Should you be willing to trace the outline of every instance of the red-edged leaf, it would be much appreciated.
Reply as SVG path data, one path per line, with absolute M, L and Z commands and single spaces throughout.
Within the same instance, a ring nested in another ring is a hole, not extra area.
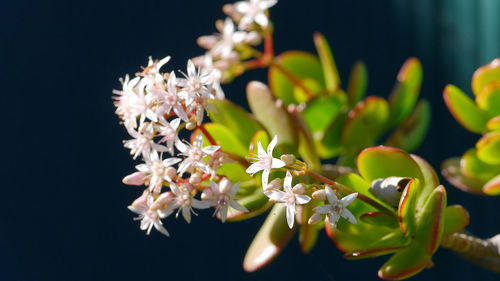
M 492 115 L 490 116 L 495 116 L 500 114 L 500 76 L 499 80 L 490 84 L 484 88 L 478 96 L 476 96 L 476 103 L 478 107 L 486 111 Z
M 288 226 L 286 220 L 286 208 L 281 204 L 276 204 L 273 208 L 251 244 L 245 256 L 243 264 L 244 270 L 248 272 L 253 272 L 263 267 L 269 263 L 279 254 L 289 241 L 293 235 L 295 228 L 291 230 Z
M 490 179 L 500 173 L 500 165 L 494 165 L 488 164 L 479 159 L 477 155 L 477 149 L 473 148 L 466 151 L 462 157 L 460 163 L 461 172 L 468 177 L 477 179 L 485 183 Z
M 365 64 L 361 61 L 357 61 L 354 65 L 352 69 L 350 74 L 348 87 L 347 91 L 348 95 L 349 106 L 352 107 L 362 100 L 366 93 L 368 82 L 368 73 Z
M 444 212 L 444 221 L 443 236 L 445 236 L 458 232 L 462 231 L 469 223 L 469 215 L 467 211 L 462 206 L 458 205 L 447 206 Z
M 426 267 L 430 262 L 430 257 L 425 252 L 418 244 L 414 243 L 414 244 L 404 249 L 400 250 L 395 254 L 382 266 L 378 272 L 378 276 L 383 279 L 388 280 L 400 280 L 408 278 L 418 273 Z
M 485 194 L 492 196 L 496 196 L 500 195 L 500 175 L 498 175 L 486 183 L 482 189 Z
M 488 64 L 481 67 L 476 70 L 473 75 L 472 82 L 472 86 L 473 92 L 476 96 L 480 94 L 484 88 L 494 81 L 500 81 L 500 58 L 497 58 Z
M 335 92 L 340 86 L 340 79 L 330 47 L 324 36 L 321 33 L 317 32 L 314 35 L 314 42 L 318 53 L 322 68 L 326 87 L 329 93 Z
M 493 132 L 486 134 L 476 143 L 477 155 L 480 160 L 484 162 L 489 164 L 496 165 L 500 164 L 500 132 Z
M 344 257 L 348 259 L 359 259 L 370 258 L 378 256 L 392 253 L 406 246 L 408 241 L 400 231 L 394 231 L 382 237 L 371 245 L 366 248 L 344 254 Z
M 465 192 L 476 194 L 483 194 L 482 189 L 484 182 L 480 181 L 480 180 L 468 177 L 461 172 L 460 162 L 460 158 L 456 157 L 455 158 L 451 158 L 444 161 L 441 165 L 441 173 L 446 179 L 450 183 L 457 188 Z
M 247 208 L 249 212 L 242 212 L 234 209 L 230 209 L 227 216 L 227 221 L 233 221 L 231 222 L 245 220 L 259 215 L 263 213 L 273 206 L 273 204 L 269 202 L 268 198 L 262 192 L 260 188 L 258 189 L 254 195 L 246 196 L 238 201 L 239 204 Z M 219 218 L 220 216 L 218 213 L 217 217 Z
M 399 226 L 398 219 L 393 213 L 385 212 L 369 212 L 371 213 L 366 213 L 360 216 L 360 220 L 366 223 L 374 225 L 385 226 L 391 228 L 396 228 Z
M 420 181 L 415 178 L 409 182 L 404 190 L 399 203 L 398 214 L 399 221 L 400 227 L 403 233 L 408 236 L 414 233 L 416 229 L 415 212 L 416 202 L 418 198 L 418 194 L 420 186 Z
M 447 197 L 444 187 L 440 185 L 429 195 L 427 201 L 422 209 L 417 209 L 415 214 L 416 222 L 416 234 L 415 238 L 427 253 L 431 255 L 436 251 L 440 243 L 443 232 L 444 222 L 444 210 L 446 206 Z
M 483 133 L 486 129 L 486 124 L 489 119 L 489 115 L 485 112 L 478 108 L 474 102 L 465 94 L 458 88 L 453 85 L 447 85 L 443 93 L 443 97 L 448 108 L 456 120 L 465 128 L 472 132 L 477 133 Z
M 496 130 L 500 130 L 500 115 L 490 119 L 487 123 L 487 129 L 491 131 Z

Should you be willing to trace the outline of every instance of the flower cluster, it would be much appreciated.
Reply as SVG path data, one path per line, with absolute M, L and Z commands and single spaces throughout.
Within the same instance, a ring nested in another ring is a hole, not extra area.
M 224 13 L 228 16 L 225 20 L 220 20 L 216 22 L 216 27 L 219 32 L 212 35 L 205 35 L 198 38 L 197 42 L 199 46 L 207 50 L 205 54 L 192 59 L 196 65 L 211 71 L 215 71 L 219 79 L 226 81 L 239 74 L 244 71 L 243 61 L 256 55 L 252 46 L 256 46 L 260 44 L 264 36 L 269 33 L 270 25 L 270 21 L 268 15 L 268 9 L 276 4 L 278 0 L 251 0 L 247 1 L 240 1 L 233 4 L 226 4 L 223 9 Z
M 137 219 L 141 219 L 141 229 L 149 233 L 153 227 L 165 235 L 169 235 L 161 220 L 174 213 L 178 216 L 179 212 L 189 224 L 194 209 L 203 209 L 214 207 L 224 222 L 229 207 L 245 212 L 245 208 L 233 200 L 239 188 L 239 183 L 233 185 L 229 180 L 218 175 L 216 170 L 228 159 L 217 145 L 203 146 L 203 136 L 201 132 L 196 135 L 192 143 L 179 139 L 179 131 L 184 128 L 192 130 L 202 125 L 205 111 L 210 109 L 209 100 L 222 96 L 218 92 L 220 88 L 216 72 L 197 69 L 192 62 L 188 61 L 187 72 L 179 79 L 174 72 L 163 73 L 159 70 L 169 61 L 170 56 L 158 61 L 154 61 L 150 58 L 147 66 L 131 80 L 127 75 L 122 82 L 122 90 L 114 90 L 116 111 L 132 139 L 124 141 L 124 146 L 129 149 L 134 159 L 141 158 L 144 162 L 136 166 L 137 172 L 125 177 L 123 181 L 127 185 L 146 186 L 145 192 L 128 208 L 139 215 Z M 200 193 L 201 199 L 197 198 Z

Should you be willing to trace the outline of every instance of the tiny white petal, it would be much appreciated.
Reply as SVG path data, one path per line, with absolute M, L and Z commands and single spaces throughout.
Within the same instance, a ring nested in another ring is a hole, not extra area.
M 303 205 L 301 204 L 306 204 L 312 199 L 309 196 L 303 195 L 295 195 L 296 201 L 297 203 Z
M 353 214 L 347 209 L 345 209 L 343 213 L 340 215 L 351 223 L 353 224 L 357 224 L 357 222 Z

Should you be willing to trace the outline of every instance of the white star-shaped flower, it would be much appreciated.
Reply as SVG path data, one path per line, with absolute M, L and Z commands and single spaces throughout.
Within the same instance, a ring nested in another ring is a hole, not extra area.
M 220 146 L 210 145 L 212 146 L 203 147 L 203 136 L 201 132 L 196 136 L 192 146 L 188 143 L 184 143 L 179 140 L 176 141 L 175 145 L 180 152 L 181 155 L 187 156 L 181 164 L 180 162 L 178 171 L 181 176 L 185 171 L 191 167 L 200 169 L 202 171 L 207 174 L 211 174 L 208 164 L 205 162 L 204 157 L 211 155 L 218 150 L 219 150 Z
M 172 179 L 168 176 L 167 172 L 167 168 L 183 160 L 179 158 L 168 158 L 164 160 L 161 160 L 156 151 L 152 151 L 149 155 L 144 157 L 145 163 L 137 165 L 136 168 L 139 171 L 150 176 L 150 181 L 149 187 L 151 192 L 157 194 L 161 192 L 161 188 L 163 185 L 163 181 L 172 182 Z
M 213 196 L 212 202 L 214 207 L 216 208 L 215 214 L 218 212 L 222 221 L 225 222 L 226 220 L 229 206 L 237 210 L 244 212 L 249 212 L 246 208 L 233 199 L 240 187 L 240 183 L 239 182 L 234 185 L 231 184 L 231 181 L 224 177 L 218 184 L 210 180 L 210 184 Z
M 165 142 L 169 152 L 172 156 L 174 154 L 174 150 L 173 149 L 175 141 L 178 139 L 178 135 L 177 130 L 180 124 L 180 118 L 176 118 L 168 122 L 162 117 L 161 117 L 158 124 L 155 124 L 155 128 L 157 131 L 157 136 L 162 138 L 157 142 L 160 143 Z
M 239 29 L 249 29 L 252 23 L 254 22 L 264 28 L 269 24 L 269 19 L 265 12 L 269 8 L 273 6 L 277 3 L 277 0 L 251 0 L 247 1 L 240 1 L 235 3 L 234 6 L 237 12 L 243 15 L 239 23 Z
M 230 55 L 233 50 L 235 45 L 242 43 L 246 39 L 247 33 L 243 31 L 235 31 L 235 27 L 233 21 L 229 18 L 225 18 L 223 29 L 217 42 L 210 51 L 211 54 L 217 57 L 226 58 Z
M 159 211 L 160 217 L 164 218 L 168 216 L 173 213 L 175 209 L 178 209 L 176 215 L 177 218 L 180 211 L 186 222 L 190 223 L 191 219 L 191 213 L 196 214 L 192 208 L 203 209 L 210 208 L 210 202 L 205 201 L 201 201 L 197 199 L 193 198 L 192 192 L 187 187 L 182 185 L 178 187 L 175 183 L 170 183 L 170 187 L 172 192 L 175 196 L 172 203 L 167 205 L 165 209 Z
M 161 233 L 169 237 L 168 231 L 164 227 L 160 219 L 160 216 L 157 210 L 151 210 L 150 207 L 154 202 L 153 198 L 148 192 L 144 192 L 141 196 L 132 203 L 132 205 L 128 206 L 128 209 L 139 215 L 133 220 L 141 220 L 140 229 L 142 230 L 146 230 L 146 234 L 149 235 L 153 227 Z
M 254 157 L 255 162 L 247 168 L 246 172 L 253 176 L 257 172 L 263 170 L 262 177 L 262 187 L 265 191 L 268 185 L 269 175 L 272 168 L 280 168 L 286 165 L 281 159 L 273 158 L 272 153 L 275 146 L 277 142 L 277 136 L 274 136 L 273 140 L 269 144 L 267 148 L 267 152 L 264 150 L 260 141 L 258 143 L 258 153 L 255 159 Z
M 301 205 L 306 204 L 312 199 L 310 197 L 305 195 L 295 194 L 292 190 L 292 176 L 288 170 L 285 178 L 283 186 L 284 188 L 284 192 L 280 190 L 272 190 L 265 193 L 270 199 L 276 202 L 280 203 L 284 203 L 286 206 L 286 210 L 287 222 L 290 229 L 293 228 L 294 223 L 295 219 L 296 209 L 296 203 Z
M 188 60 L 187 70 L 188 74 L 182 73 L 186 77 L 183 79 L 179 79 L 178 84 L 183 87 L 179 95 L 179 96 L 185 100 L 185 104 L 188 106 L 193 102 L 196 97 L 210 98 L 214 98 L 214 97 L 210 89 L 211 89 L 212 75 L 211 71 L 202 71 L 201 68 L 197 70 L 195 66 L 191 60 Z
M 131 149 L 131 155 L 133 155 L 133 159 L 135 159 L 141 154 L 144 156 L 148 157 L 152 150 L 163 152 L 168 151 L 167 147 L 160 145 L 155 143 L 153 139 L 154 127 L 149 123 L 143 123 L 136 132 L 133 128 L 125 126 L 128 132 L 134 139 L 124 141 L 124 147 Z
M 358 193 L 352 193 L 346 196 L 339 200 L 333 190 L 329 187 L 325 185 L 325 192 L 328 199 L 329 204 L 325 204 L 325 205 L 314 208 L 315 213 L 321 215 L 326 215 L 332 228 L 335 229 L 337 223 L 341 216 L 352 224 L 356 224 L 357 222 L 354 216 L 346 207 L 348 205 L 357 197 Z

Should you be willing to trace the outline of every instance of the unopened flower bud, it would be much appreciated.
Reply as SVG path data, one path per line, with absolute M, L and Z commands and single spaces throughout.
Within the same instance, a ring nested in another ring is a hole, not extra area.
M 197 44 L 201 47 L 207 49 L 212 49 L 215 45 L 217 42 L 217 38 L 214 36 L 200 36 L 197 40 Z
M 291 165 L 295 163 L 295 157 L 293 155 L 289 154 L 283 154 L 285 155 L 281 155 L 280 159 L 284 162 L 285 162 L 286 165 Z
M 212 190 L 209 188 L 205 188 L 202 193 L 201 195 L 201 199 L 204 200 L 208 200 L 212 199 L 214 195 Z
M 219 192 L 222 193 L 228 193 L 231 189 L 232 185 L 230 180 L 226 178 L 223 178 L 219 183 Z
M 143 206 L 147 205 L 148 196 L 150 196 L 149 193 L 150 193 L 148 189 L 147 190 L 146 188 L 140 197 L 133 201 L 133 203 L 131 205 L 132 207 L 136 207 Z
M 318 190 L 312 193 L 312 198 L 317 200 L 322 201 L 326 200 L 326 193 L 324 189 L 320 189 L 322 190 Z
M 141 172 L 138 171 L 138 172 L 133 173 L 123 178 L 122 182 L 127 185 L 131 185 L 140 186 L 144 184 L 145 182 L 145 174 Z
M 176 168 L 169 166 L 171 167 L 168 167 L 166 171 L 166 175 L 171 179 L 175 179 L 177 175 L 177 171 Z
M 190 183 L 184 183 L 180 185 L 179 188 L 182 192 L 186 192 L 186 191 L 190 193 L 191 192 L 195 189 L 194 188 Z
M 215 25 L 217 30 L 218 30 L 222 33 L 224 29 L 224 20 L 220 19 L 218 20 L 216 20 Z
M 235 9 L 233 4 L 227 4 L 223 5 L 222 9 L 223 13 L 229 16 L 232 16 L 236 11 L 236 9 Z
M 304 193 L 306 189 L 306 188 L 302 183 L 298 183 L 300 184 L 296 184 L 292 189 L 292 192 L 296 194 L 300 194 L 299 195 Z
M 281 180 L 279 179 L 274 179 L 269 183 L 268 184 L 267 188 L 266 186 L 266 191 L 277 190 L 279 190 L 281 187 Z
M 186 123 L 186 129 L 189 130 L 193 130 L 197 127 L 196 126 L 195 122 L 190 122 L 192 121 Z
M 315 213 L 309 218 L 308 223 L 309 224 L 315 224 L 321 221 L 322 219 L 321 215 L 317 213 Z
M 199 184 L 201 181 L 201 176 L 197 173 L 193 174 L 192 174 L 189 179 L 189 183 L 193 185 Z
M 158 197 L 150 207 L 150 210 L 156 211 L 157 210 L 163 209 L 174 200 L 173 195 L 171 192 L 165 192 L 161 194 Z
M 254 45 L 258 45 L 261 41 L 262 37 L 261 36 L 258 32 L 254 31 L 252 31 L 248 33 L 246 39 L 245 37 L 245 41 L 247 44 Z

